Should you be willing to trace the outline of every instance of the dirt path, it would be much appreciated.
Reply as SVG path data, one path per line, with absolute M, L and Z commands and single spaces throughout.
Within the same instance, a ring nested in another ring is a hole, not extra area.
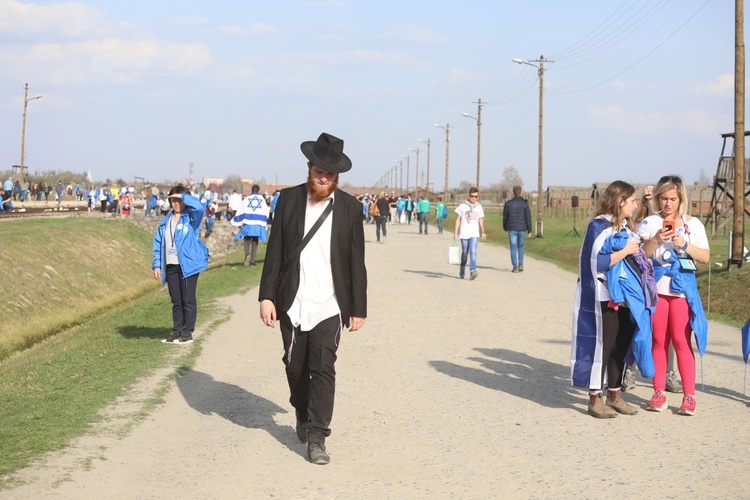
M 486 244 L 479 246 L 479 279 L 459 281 L 457 267 L 446 263 L 451 234 L 420 236 L 415 226 L 390 225 L 386 245 L 375 243 L 374 226 L 366 226 L 369 285 L 369 317 L 362 331 L 345 335 L 339 351 L 337 400 L 328 447 L 333 461 L 327 467 L 308 464 L 304 445 L 297 441 L 281 360 L 279 332 L 264 327 L 258 318 L 256 291 L 226 299 L 232 317 L 208 336 L 196 367 L 173 383 L 164 403 L 123 438 L 101 435 L 84 438 L 71 449 L 19 474 L 25 485 L 0 492 L 0 498 L 396 498 L 587 497 L 599 496 L 733 498 L 750 498 L 749 465 L 748 399 L 742 395 L 743 373 L 739 330 L 710 323 L 708 352 L 704 358 L 705 392 L 697 393 L 698 413 L 693 419 L 674 414 L 682 396 L 669 394 L 670 410 L 600 421 L 586 415 L 586 395 L 569 386 L 570 321 L 576 275 L 527 257 L 525 273 L 511 274 L 507 249 Z M 653 392 L 646 380 L 625 398 L 642 406 Z

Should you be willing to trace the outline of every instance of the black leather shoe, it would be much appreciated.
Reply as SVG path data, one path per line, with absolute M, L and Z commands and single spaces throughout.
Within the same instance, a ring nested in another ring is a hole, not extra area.
M 326 448 L 324 444 L 319 442 L 308 442 L 308 457 L 311 463 L 319 465 L 324 465 L 330 463 L 330 457 L 326 451 Z

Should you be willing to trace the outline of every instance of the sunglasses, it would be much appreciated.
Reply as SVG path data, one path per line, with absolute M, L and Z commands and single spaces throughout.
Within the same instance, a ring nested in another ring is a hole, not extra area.
M 675 185 L 681 185 L 683 180 L 679 177 L 675 176 L 664 176 L 659 179 L 659 184 L 663 184 L 667 182 L 671 182 Z
M 478 194 L 474 195 L 476 194 L 469 195 L 470 198 L 478 198 L 479 196 Z

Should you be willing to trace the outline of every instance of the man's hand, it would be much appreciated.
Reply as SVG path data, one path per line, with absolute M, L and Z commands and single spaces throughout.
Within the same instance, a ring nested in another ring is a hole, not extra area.
M 161 269 L 159 268 L 154 268 L 153 271 L 154 278 L 157 280 L 161 280 Z
M 260 302 L 260 317 L 264 324 L 269 327 L 274 328 L 274 323 L 277 319 L 275 304 L 270 299 L 265 299 Z
M 349 331 L 352 332 L 359 330 L 363 325 L 365 321 L 365 318 L 355 317 L 351 316 L 353 317 L 350 317 L 349 322 L 350 326 Z

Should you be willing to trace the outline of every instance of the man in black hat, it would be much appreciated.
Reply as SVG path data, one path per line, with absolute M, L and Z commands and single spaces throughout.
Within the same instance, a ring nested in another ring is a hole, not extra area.
M 301 143 L 301 150 L 308 160 L 308 178 L 305 184 L 282 190 L 279 196 L 274 217 L 275 228 L 270 234 L 259 291 L 260 317 L 267 326 L 274 327 L 275 321 L 279 321 L 284 347 L 284 362 L 291 394 L 290 401 L 296 412 L 296 432 L 300 440 L 307 443 L 308 458 L 315 464 L 328 464 L 330 459 L 325 446 L 325 438 L 329 436 L 334 402 L 336 352 L 344 326 L 353 331 L 360 329 L 365 322 L 367 277 L 364 254 L 364 238 L 362 204 L 352 196 L 337 189 L 339 174 L 351 170 L 351 161 L 343 152 L 343 140 L 323 132 L 317 140 Z

